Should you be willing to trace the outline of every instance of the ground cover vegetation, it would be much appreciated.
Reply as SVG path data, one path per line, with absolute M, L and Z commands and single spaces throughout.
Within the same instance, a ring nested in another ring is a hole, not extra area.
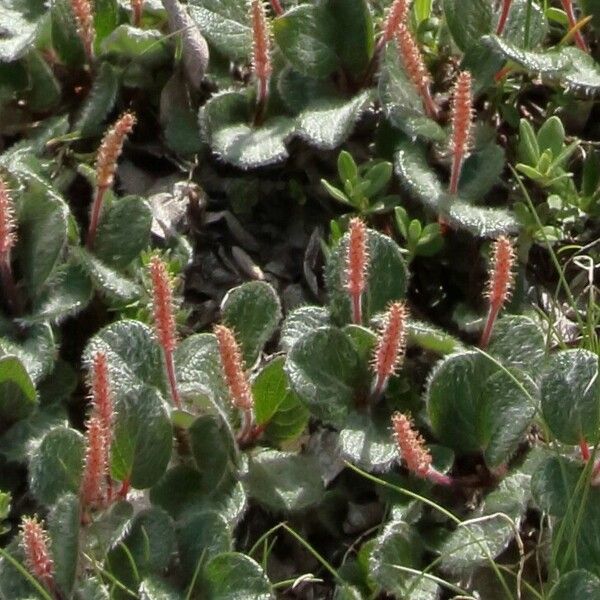
M 9 600 L 214 600 L 321 599 L 599 599 L 600 590 L 600 400 L 597 276 L 600 246 L 599 57 L 600 4 L 594 0 L 310 0 L 162 0 L 0 0 L 0 597 Z

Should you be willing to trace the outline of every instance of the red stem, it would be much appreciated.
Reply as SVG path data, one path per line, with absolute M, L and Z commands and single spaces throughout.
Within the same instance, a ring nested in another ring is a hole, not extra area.
M 456 195 L 458 191 L 458 187 L 462 166 L 464 156 L 462 152 L 456 152 L 453 157 L 450 186 L 449 187 L 449 194 Z
M 589 447 L 585 438 L 581 438 L 579 444 L 581 456 L 583 461 L 586 462 L 590 460 L 591 455 Z
M 509 13 L 512 0 L 503 0 L 502 4 L 501 13 L 497 26 L 496 35 L 500 36 L 503 32 L 506 24 Z
M 92 207 L 92 212 L 87 235 L 86 246 L 88 250 L 92 250 L 95 240 L 96 234 L 100 219 L 101 211 L 105 194 L 108 188 L 109 187 L 99 187 L 96 192 Z
M 436 120 L 438 116 L 438 108 L 434 101 L 429 88 L 426 84 L 421 90 L 421 93 L 426 113 L 430 119 Z
M 490 305 L 489 311 L 487 317 L 486 324 L 479 343 L 480 348 L 484 349 L 488 346 L 493 330 L 500 308 L 499 306 Z
M 139 3 L 135 3 L 133 6 L 133 24 L 135 27 L 139 27 L 141 23 L 142 15 L 142 9 L 143 7 L 141 2 Z
M 577 25 L 577 21 L 572 4 L 572 0 L 561 0 L 562 5 L 567 15 L 568 20 L 569 24 L 569 28 L 572 29 Z M 574 35 L 574 39 L 578 47 L 584 52 L 588 52 L 587 45 L 580 31 L 576 31 Z
M 277 16 L 283 15 L 284 11 L 284 10 L 279 0 L 271 0 L 271 5 L 274 12 Z
M 253 124 L 256 126 L 260 126 L 264 122 L 267 108 L 269 93 L 269 78 L 262 78 L 258 80 L 258 92 L 255 115 Z
M 362 323 L 362 294 L 352 294 L 352 319 L 354 324 L 361 325 Z
M 179 393 L 177 387 L 176 378 L 173 355 L 171 351 L 164 350 L 164 354 L 167 373 L 173 403 L 176 408 L 181 409 L 181 403 Z
M 128 480 L 124 480 L 121 485 L 121 487 L 117 494 L 117 497 L 121 499 L 126 499 L 128 493 L 130 488 L 130 481 Z
M 254 417 L 252 409 L 247 409 L 242 412 L 242 421 L 240 429 L 237 435 L 237 440 L 240 445 L 244 445 L 251 441 L 254 437 L 255 430 L 254 425 Z

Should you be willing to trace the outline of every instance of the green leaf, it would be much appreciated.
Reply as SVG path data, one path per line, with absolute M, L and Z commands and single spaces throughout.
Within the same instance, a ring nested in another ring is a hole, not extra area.
M 80 600 L 111 600 L 109 591 L 107 586 L 101 583 L 97 577 L 93 576 L 86 579 L 82 582 L 77 590 L 77 598 Z
M 336 48 L 337 53 L 343 67 L 353 76 L 357 76 L 363 73 L 369 64 L 374 51 L 374 34 L 372 18 L 369 7 L 366 0 L 324 0 L 324 5 L 335 24 L 332 40 Z
M 578 483 L 583 474 L 584 465 L 580 461 L 576 461 L 567 457 L 557 456 L 548 456 L 538 467 L 533 474 L 531 482 L 531 487 L 533 498 L 540 509 L 553 516 L 564 517 L 568 511 L 579 505 L 584 488 L 580 487 L 579 494 L 574 494 Z
M 315 416 L 321 420 L 342 427 L 355 406 L 355 393 L 357 386 L 357 374 L 359 370 L 359 356 L 355 345 L 347 334 L 335 327 L 322 327 L 306 334 L 295 343 L 288 355 L 285 367 L 292 388 Z
M 505 150 L 492 139 L 481 147 L 477 148 L 467 159 L 464 164 L 461 174 L 459 188 L 459 194 L 461 198 L 475 202 L 481 202 L 494 185 L 499 183 L 506 164 Z
M 391 522 L 385 528 L 382 534 L 377 538 L 369 559 L 369 572 L 375 583 L 388 593 L 400 598 L 422 599 L 427 598 L 433 598 L 437 595 L 438 585 L 424 578 L 405 573 L 395 566 L 419 569 L 423 547 L 420 538 L 415 529 L 405 522 Z M 427 591 L 430 596 L 416 595 Z
M 41 324 L 28 328 L 25 332 L 22 328 L 16 332 L 16 336 L 10 339 L 6 337 L 0 337 L 0 355 L 4 354 L 16 356 L 22 363 L 34 384 L 38 384 L 42 379 L 51 373 L 54 367 L 56 356 L 56 344 L 52 328 L 47 324 Z
M 26 61 L 30 82 L 30 88 L 27 94 L 27 103 L 30 110 L 34 112 L 43 112 L 55 109 L 61 98 L 61 87 L 59 82 L 54 75 L 53 70 L 44 59 L 40 52 L 32 49 L 26 56 Z
M 351 134 L 357 122 L 370 104 L 372 99 L 371 93 L 367 90 L 348 100 L 341 98 L 320 98 L 310 103 L 296 118 L 297 127 L 296 134 L 310 144 L 321 150 L 331 150 L 341 145 Z
M 481 522 L 461 525 L 451 533 L 437 548 L 440 555 L 440 566 L 443 571 L 458 576 L 472 573 L 474 568 L 482 565 L 500 555 L 510 544 L 514 536 L 514 528 L 503 518 L 497 516 Z M 521 473 L 517 472 L 504 479 L 495 490 L 487 496 L 473 516 L 473 518 L 483 517 L 503 513 L 518 524 L 526 509 L 528 497 L 529 477 Z
M 79 67 L 84 64 L 86 59 L 84 47 L 81 38 L 78 34 L 75 19 L 71 7 L 71 3 L 67 0 L 56 0 L 52 3 L 51 12 L 51 26 L 52 46 L 62 61 L 66 64 L 72 67 Z
M 380 101 L 385 114 L 392 124 L 411 138 L 417 137 L 438 142 L 444 142 L 447 136 L 443 129 L 433 120 L 426 115 L 421 97 L 414 85 L 407 75 L 399 58 L 395 44 L 389 44 L 382 59 L 382 65 L 379 79 L 378 92 Z
M 322 4 L 312 5 L 304 4 L 293 8 L 273 21 L 273 33 L 278 47 L 295 70 L 307 76 L 317 78 L 325 78 L 338 68 L 339 62 L 335 48 L 332 43 L 336 26 L 329 13 Z
M 224 516 L 214 511 L 204 511 L 193 514 L 178 523 L 177 528 L 177 539 L 182 569 L 186 578 L 190 581 L 196 571 L 199 560 L 205 563 L 216 555 L 232 551 L 233 543 L 230 527 Z
M 241 346 L 243 358 L 246 366 L 249 368 L 254 365 L 265 345 L 274 334 L 281 319 L 281 305 L 276 291 L 270 284 L 262 281 L 251 281 L 243 284 L 230 290 L 224 298 L 221 306 L 222 318 L 225 324 L 234 330 L 238 342 Z
M 60 496 L 66 493 L 78 494 L 83 465 L 85 449 L 84 438 L 78 431 L 65 427 L 57 427 L 46 434 L 31 457 L 29 468 L 29 485 L 32 493 L 39 503 L 48 506 L 52 506 Z
M 541 152 L 548 150 L 550 150 L 554 158 L 559 156 L 563 149 L 565 138 L 565 130 L 561 120 L 556 116 L 552 116 L 543 123 L 537 134 L 537 141 Z
M 581 349 L 560 351 L 551 357 L 543 374 L 541 384 L 541 405 L 543 417 L 552 432 L 558 440 L 566 444 L 578 444 L 583 437 L 594 445 L 600 438 L 600 383 L 598 371 L 598 358 L 595 353 Z
M 443 5 L 447 25 L 457 46 L 464 51 L 477 43 L 482 36 L 491 33 L 493 25 L 493 21 L 492 4 L 486 0 L 444 0 Z
M 111 385 L 117 393 L 126 393 L 144 383 L 156 387 L 162 392 L 166 392 L 166 378 L 164 370 L 162 351 L 151 329 L 146 325 L 138 321 L 124 319 L 105 327 L 92 337 L 85 349 L 83 355 L 84 364 L 90 366 L 95 352 L 103 351 L 107 356 Z
M 289 352 L 293 346 L 305 333 L 330 324 L 329 312 L 325 307 L 313 306 L 302 306 L 291 311 L 286 317 L 281 328 L 280 345 L 283 351 Z
M 140 197 L 134 196 L 129 196 L 119 199 L 114 199 L 112 203 L 106 207 L 101 219 L 94 245 L 94 254 L 107 265 L 115 269 L 123 269 L 131 263 L 149 245 L 152 220 L 152 212 L 147 201 Z
M 229 410 L 230 406 L 229 391 L 223 377 L 222 369 L 216 337 L 212 334 L 205 333 L 188 336 L 176 349 L 174 358 L 179 389 L 182 394 L 207 396 L 218 406 L 222 409 Z
M 232 552 L 217 555 L 210 560 L 205 567 L 202 575 L 206 600 L 230 600 L 234 599 L 253 600 L 273 600 L 274 596 L 271 589 L 271 584 L 259 564 L 244 554 Z
M 113 546 L 107 557 L 108 568 L 117 579 L 127 586 L 136 589 L 138 577 L 142 578 L 151 573 L 159 573 L 167 567 L 172 553 L 175 548 L 175 533 L 173 523 L 170 517 L 160 508 L 153 507 L 139 512 L 126 526 L 122 538 Z
M 339 444 L 341 455 L 347 460 L 367 471 L 383 471 L 393 462 L 397 455 L 397 450 L 390 429 L 389 415 L 378 413 L 372 415 L 356 413 L 350 417 L 345 428 L 340 431 Z
M 79 131 L 81 135 L 85 137 L 99 134 L 103 130 L 105 120 L 112 111 L 116 102 L 120 84 L 119 72 L 109 62 L 102 62 L 100 66 L 92 87 L 87 98 L 83 104 L 76 120 L 73 126 L 73 131 Z M 75 35 L 75 39 L 79 39 L 79 36 Z
M 243 480 L 244 486 L 249 496 L 271 511 L 286 513 L 304 510 L 319 504 L 323 498 L 324 488 L 318 465 L 313 457 L 286 452 L 281 452 L 274 450 L 264 450 L 250 457 L 247 474 Z
M 31 49 L 42 23 L 42 19 L 47 9 L 45 3 L 41 0 L 13 0 L 9 3 L 4 3 L 0 9 L 0 21 L 2 32 L 0 39 L 0 62 L 10 62 L 18 59 Z
M 120 481 L 129 481 L 132 487 L 138 489 L 150 488 L 163 476 L 171 457 L 173 432 L 167 408 L 156 388 L 142 385 L 117 394 L 115 400 L 115 423 L 113 429 L 113 439 L 111 447 L 111 472 L 114 478 Z
M 84 269 L 79 264 L 69 263 L 57 267 L 48 281 L 42 294 L 38 297 L 31 314 L 21 319 L 25 323 L 29 325 L 38 324 L 46 322 L 57 323 L 70 316 L 74 315 L 84 309 L 92 299 L 93 290 L 91 281 Z
M 396 172 L 407 192 L 427 209 L 444 218 L 451 227 L 466 231 L 476 236 L 495 238 L 503 234 L 514 234 L 518 229 L 518 223 L 515 217 L 508 211 L 503 209 L 474 206 L 460 198 L 452 197 L 445 193 L 437 176 L 427 163 L 424 148 L 420 145 L 404 141 L 399 144 L 395 157 L 395 166 Z
M 93 19 L 94 17 L 95 43 L 96 47 L 119 25 L 120 17 L 120 8 L 118 0 L 96 0 L 94 4 Z
M 177 465 L 166 472 L 163 478 L 150 490 L 150 497 L 152 504 L 159 506 L 165 510 L 175 519 L 181 519 L 193 514 L 204 511 L 215 511 L 224 516 L 227 522 L 233 527 L 241 518 L 246 508 L 246 495 L 240 481 L 227 489 L 217 490 L 212 494 L 207 494 L 202 477 L 197 470 L 187 465 Z
M 385 310 L 391 301 L 400 300 L 405 297 L 408 283 L 408 270 L 400 249 L 392 239 L 374 230 L 368 229 L 368 254 L 369 258 L 367 287 L 363 297 L 363 309 L 365 321 L 377 313 Z M 345 288 L 346 268 L 346 259 L 349 237 L 347 232 L 329 258 L 325 272 L 325 279 L 330 301 L 330 308 L 333 320 L 345 324 L 351 320 L 351 304 L 349 294 Z
M 73 251 L 73 255 L 75 262 L 81 266 L 91 279 L 97 291 L 104 295 L 108 300 L 118 303 L 128 304 L 139 298 L 141 291 L 138 285 L 118 272 L 102 262 L 83 248 L 78 248 Z
M 190 14 L 197 24 L 209 43 L 221 53 L 232 60 L 244 60 L 250 57 L 252 49 L 252 34 L 251 30 L 248 4 L 243 0 L 191 0 L 188 4 Z
M 139 588 L 140 600 L 184 600 L 183 594 L 176 590 L 172 585 L 157 577 L 147 577 L 142 582 Z
M 528 48 L 534 48 L 542 44 L 548 32 L 548 21 L 544 10 L 544 6 L 533 3 L 528 0 L 513 0 L 502 38 L 521 47 Z M 526 44 L 525 35 L 528 20 L 529 20 L 528 39 Z
M 491 466 L 497 466 L 507 459 L 515 449 L 531 421 L 536 407 L 529 400 L 521 386 L 531 394 L 535 388 L 532 381 L 517 371 L 506 372 L 499 370 L 495 364 L 482 354 L 472 351 L 451 355 L 436 365 L 430 379 L 427 391 L 427 408 L 433 431 L 440 443 L 462 453 L 473 453 L 484 450 L 486 459 Z M 513 381 L 515 376 L 520 385 Z
M 288 152 L 284 142 L 294 133 L 295 125 L 291 119 L 284 117 L 274 117 L 269 119 L 260 127 L 251 126 L 251 111 L 247 94 L 235 91 L 226 91 L 212 97 L 201 109 L 199 118 L 202 131 L 213 151 L 226 162 L 244 170 L 280 163 L 288 158 Z
M 407 325 L 408 345 L 417 345 L 427 350 L 440 354 L 449 354 L 461 348 L 461 344 L 459 340 L 455 338 L 442 329 L 421 321 L 410 319 Z
M 572 91 L 587 95 L 594 95 L 600 92 L 600 68 L 593 58 L 588 54 L 575 47 L 565 47 L 537 52 L 533 51 L 526 51 L 495 36 L 486 36 L 483 41 L 495 54 L 505 60 L 509 60 L 521 67 L 526 71 L 533 74 L 540 74 L 543 80 L 551 84 L 563 86 Z
M 544 332 L 536 322 L 528 317 L 513 315 L 500 318 L 495 325 L 488 349 L 488 353 L 501 361 L 504 366 L 517 368 L 527 373 L 534 379 L 538 379 L 540 371 L 546 357 L 546 344 Z
M 188 431 L 192 454 L 197 467 L 202 477 L 202 487 L 209 493 L 221 488 L 234 480 L 238 469 L 237 464 L 238 460 L 237 449 L 231 428 L 227 422 L 218 415 L 202 415 L 195 420 Z
M 68 208 L 65 203 L 50 187 L 31 182 L 26 192 L 20 196 L 22 200 L 19 215 L 19 238 L 17 246 L 17 260 L 28 290 L 29 297 L 34 298 L 41 292 L 44 284 L 52 272 L 67 241 L 67 226 Z
M 171 53 L 164 34 L 157 30 L 143 30 L 126 24 L 122 24 L 112 31 L 100 44 L 101 55 L 116 56 L 120 62 L 126 63 L 132 61 L 137 61 L 147 66 L 154 66 L 164 64 L 172 60 Z
M 547 600 L 571 600 L 574 598 L 578 598 L 590 600 L 597 600 L 600 596 L 600 579 L 595 575 L 583 569 L 578 569 L 562 576 L 550 592 Z
M 23 364 L 16 356 L 7 355 L 0 357 L 0 419 L 2 429 L 29 416 L 34 410 L 38 404 L 37 396 L 34 384 Z
M 254 400 L 254 407 L 257 424 L 265 426 L 264 437 L 276 445 L 296 438 L 304 431 L 308 422 L 309 412 L 297 395 L 290 389 L 284 367 L 285 357 L 277 357 L 261 370 L 252 385 L 252 393 Z
M 51 542 L 52 556 L 54 564 L 54 576 L 57 586 L 66 597 L 70 596 L 74 585 L 78 566 L 80 527 L 81 518 L 80 511 L 80 499 L 75 494 L 66 494 L 61 496 L 53 507 L 48 518 L 48 531 Z

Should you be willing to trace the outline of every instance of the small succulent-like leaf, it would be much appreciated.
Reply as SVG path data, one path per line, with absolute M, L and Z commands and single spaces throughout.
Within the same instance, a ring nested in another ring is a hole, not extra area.
M 78 431 L 65 427 L 57 427 L 46 434 L 31 458 L 29 468 L 29 484 L 34 497 L 43 505 L 52 506 L 60 496 L 66 493 L 78 494 L 85 450 L 84 438 Z
M 244 598 L 244 600 L 273 600 L 274 597 L 269 580 L 258 563 L 246 555 L 239 553 L 232 552 L 219 554 L 211 559 L 204 568 L 202 575 L 206 600 L 230 600 L 234 598 Z
M 295 343 L 288 355 L 285 367 L 292 388 L 306 405 L 314 416 L 324 421 L 343 427 L 349 415 L 354 409 L 359 361 L 358 350 L 349 336 L 341 330 L 334 327 L 322 327 L 306 334 Z
M 273 336 L 281 318 L 281 305 L 276 291 L 270 284 L 262 281 L 255 281 L 245 283 L 230 290 L 223 300 L 221 307 L 223 322 L 235 332 L 237 342 L 240 344 L 245 365 L 249 368 L 256 362 L 267 341 Z
M 581 349 L 558 352 L 549 359 L 541 381 L 541 406 L 544 419 L 557 439 L 566 444 L 577 444 L 583 437 L 591 443 L 596 443 L 600 437 L 600 382 L 598 370 L 598 357 L 593 352 Z

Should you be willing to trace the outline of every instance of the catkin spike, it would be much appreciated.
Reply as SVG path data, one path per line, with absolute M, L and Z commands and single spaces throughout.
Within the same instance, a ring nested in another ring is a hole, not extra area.
M 386 314 L 385 319 L 380 331 L 373 356 L 372 367 L 375 374 L 375 378 L 372 389 L 372 397 L 376 399 L 384 392 L 390 377 L 395 373 L 403 358 L 406 346 L 406 329 L 407 311 L 404 303 L 394 302 L 390 306 Z
M 399 54 L 409 78 L 420 94 L 425 110 L 430 118 L 436 118 L 438 112 L 430 91 L 431 77 L 424 63 L 421 53 L 415 40 L 407 26 L 401 23 L 397 26 L 395 35 Z
M 14 215 L 14 208 L 13 201 L 6 183 L 0 175 L 0 256 L 9 256 L 12 249 L 16 243 L 17 239 L 16 234 L 16 225 Z
M 253 44 L 252 67 L 253 73 L 257 81 L 258 88 L 255 121 L 255 125 L 260 125 L 264 118 L 268 102 L 270 77 L 272 72 L 270 28 L 266 13 L 265 7 L 262 0 L 251 0 L 251 19 Z
M 154 256 L 150 262 L 149 269 L 152 284 L 154 324 L 157 337 L 162 348 L 173 402 L 176 407 L 181 408 L 181 403 L 177 387 L 173 353 L 177 343 L 176 326 L 173 308 L 173 302 L 170 278 L 165 264 L 158 256 Z
M 510 239 L 504 236 L 500 236 L 493 244 L 492 252 L 492 256 L 486 292 L 490 304 L 486 322 L 480 343 L 480 347 L 484 348 L 488 345 L 496 319 L 506 301 L 510 296 L 511 291 L 514 281 L 514 275 L 513 271 L 515 260 L 515 252 Z
M 93 13 L 91 0 L 71 0 L 71 7 L 75 19 L 77 30 L 84 47 L 88 60 L 92 63 L 94 56 L 93 46 L 95 37 Z
M 408 4 L 407 0 L 394 0 L 388 12 L 384 22 L 382 35 L 381 39 L 384 44 L 392 40 L 399 26 L 406 23 L 408 12 Z
M 346 288 L 349 294 L 352 305 L 352 319 L 354 324 L 362 324 L 362 296 L 366 288 L 366 281 L 368 265 L 367 234 L 366 224 L 359 218 L 355 217 L 350 220 L 349 229 L 349 236 L 346 260 Z
M 106 496 L 106 479 L 108 470 L 108 466 L 106 458 L 106 442 L 107 434 L 104 426 L 99 417 L 93 416 L 87 421 L 86 444 L 86 451 L 81 489 L 81 499 L 84 507 L 95 508 L 100 508 L 105 504 Z
M 55 572 L 54 562 L 49 550 L 50 542 L 47 534 L 41 522 L 35 517 L 23 517 L 21 524 L 21 545 L 25 558 L 25 564 L 32 575 L 49 590 L 54 590 L 55 586 L 55 582 L 54 578 Z
M 472 106 L 473 102 L 472 93 L 472 79 L 471 75 L 468 71 L 464 71 L 459 74 L 454 90 L 452 104 L 452 116 L 451 121 L 452 125 L 451 142 L 452 167 L 449 193 L 455 195 L 458 191 L 458 185 L 463 163 L 466 157 L 471 136 L 472 122 Z

